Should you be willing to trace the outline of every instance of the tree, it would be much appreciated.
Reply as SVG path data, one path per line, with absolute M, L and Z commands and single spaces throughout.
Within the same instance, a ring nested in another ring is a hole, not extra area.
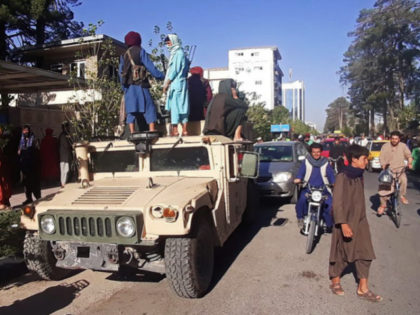
M 350 115 L 349 111 L 350 107 L 350 103 L 343 97 L 339 97 L 331 103 L 328 106 L 326 110 L 327 114 L 326 121 L 324 127 L 324 132 L 332 132 L 335 130 L 343 130 L 344 126 L 348 126 L 348 120 Z
M 420 4 L 412 0 L 378 0 L 372 9 L 365 9 L 360 12 L 355 31 L 349 33 L 354 39 L 344 56 L 345 65 L 340 69 L 341 81 L 349 86 L 349 94 L 351 102 L 351 109 L 361 125 L 365 124 L 366 128 L 370 125 L 370 132 L 373 133 L 375 129 L 375 116 L 379 115 L 383 117 L 385 130 L 400 128 L 400 115 L 408 102 L 413 99 L 417 99 L 420 92 L 418 88 L 420 73 L 418 62 L 420 55 Z
M 285 124 L 289 121 L 290 117 L 290 114 L 286 107 L 282 106 L 276 106 L 272 111 L 272 123 L 275 124 Z
M 257 105 L 250 106 L 247 112 L 247 116 L 249 121 L 253 124 L 253 128 L 255 133 L 257 137 L 262 137 L 265 141 L 270 139 L 271 118 L 270 111 L 265 109 L 263 104 L 255 104 Z

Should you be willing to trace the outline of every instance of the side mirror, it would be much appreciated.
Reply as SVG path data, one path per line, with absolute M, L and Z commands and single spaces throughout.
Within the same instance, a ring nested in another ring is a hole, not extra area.
M 255 152 L 243 152 L 243 157 L 241 162 L 240 173 L 239 172 L 240 177 L 249 178 L 250 178 L 254 179 L 258 177 L 259 165 L 259 154 Z
M 299 157 L 298 155 L 298 161 L 302 161 L 306 158 L 305 157 L 304 155 L 300 155 Z

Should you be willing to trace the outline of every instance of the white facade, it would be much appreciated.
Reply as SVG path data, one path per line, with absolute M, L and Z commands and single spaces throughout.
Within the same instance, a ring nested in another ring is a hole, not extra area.
M 282 58 L 276 46 L 269 47 L 258 47 L 228 50 L 228 68 L 207 69 L 203 75 L 209 80 L 215 94 L 217 92 L 218 86 L 218 82 L 223 79 L 232 78 L 238 83 L 239 90 L 247 94 L 252 103 L 263 103 L 266 109 L 271 110 L 276 106 L 281 105 L 281 92 L 282 78 L 283 74 L 277 62 Z
M 304 82 L 300 80 L 297 81 L 284 83 L 282 85 L 282 103 L 289 111 L 293 120 L 301 120 L 303 123 L 305 120 L 305 91 Z

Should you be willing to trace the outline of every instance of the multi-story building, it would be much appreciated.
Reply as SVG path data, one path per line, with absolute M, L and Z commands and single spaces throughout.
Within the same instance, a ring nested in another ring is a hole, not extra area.
M 301 120 L 303 123 L 305 120 L 305 92 L 304 81 L 299 80 L 292 82 L 287 82 L 282 84 L 282 98 L 283 96 L 282 104 L 288 109 L 293 120 Z
M 228 50 L 228 68 L 223 68 L 207 69 L 204 75 L 209 80 L 214 92 L 217 92 L 218 84 L 222 79 L 231 78 L 237 82 L 240 90 L 247 93 L 252 103 L 263 103 L 266 109 L 271 110 L 276 106 L 281 105 L 282 98 L 281 95 L 282 91 L 281 89 L 283 73 L 278 64 L 279 60 L 281 60 L 281 56 L 277 47 L 273 46 L 255 47 Z

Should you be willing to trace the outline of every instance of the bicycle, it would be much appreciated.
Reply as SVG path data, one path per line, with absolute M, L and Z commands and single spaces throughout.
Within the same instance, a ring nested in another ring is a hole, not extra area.
M 397 228 L 399 228 L 401 223 L 401 218 L 402 214 L 400 205 L 399 201 L 400 195 L 400 183 L 399 179 L 403 173 L 405 173 L 406 168 L 404 165 L 399 172 L 388 169 L 393 176 L 393 180 L 391 185 L 393 185 L 394 190 L 392 194 L 390 196 L 387 201 L 387 213 Z

